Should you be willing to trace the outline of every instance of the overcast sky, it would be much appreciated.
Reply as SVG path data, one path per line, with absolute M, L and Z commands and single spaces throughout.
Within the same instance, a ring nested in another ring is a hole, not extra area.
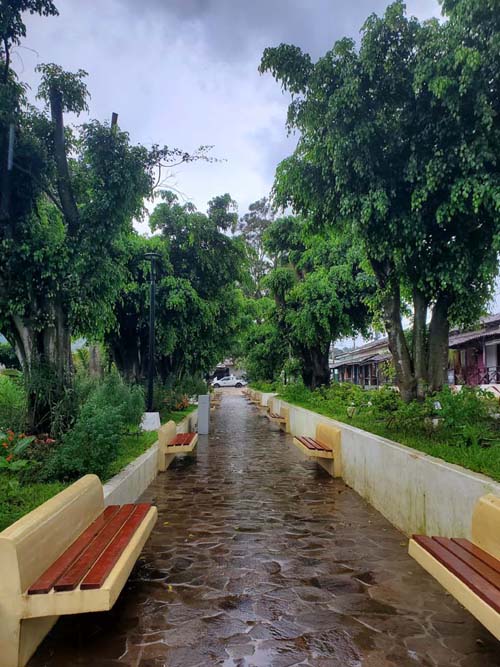
M 27 17 L 27 39 L 14 55 L 14 64 L 21 78 L 29 83 L 34 94 L 39 83 L 33 68 L 39 63 L 54 62 L 69 70 L 84 69 L 90 74 L 87 83 L 92 96 L 90 116 L 102 120 L 110 119 L 111 111 L 119 112 L 119 125 L 130 133 L 132 141 L 149 145 L 156 143 L 193 150 L 201 144 L 214 144 L 213 155 L 226 161 L 216 164 L 192 164 L 177 170 L 170 183 L 201 210 L 205 210 L 207 201 L 215 195 L 229 192 L 238 203 L 240 215 L 245 212 L 249 203 L 269 193 L 277 163 L 293 151 L 294 139 L 286 136 L 285 121 L 288 98 L 270 75 L 260 76 L 257 70 L 264 47 L 284 42 L 296 44 L 316 58 L 330 48 L 336 39 L 346 36 L 357 38 L 363 21 L 371 12 L 382 13 L 387 4 L 385 0 L 183 0 L 55 0 L 61 16 L 54 18 Z M 436 0 L 410 0 L 408 6 L 409 12 L 423 18 L 441 14 Z

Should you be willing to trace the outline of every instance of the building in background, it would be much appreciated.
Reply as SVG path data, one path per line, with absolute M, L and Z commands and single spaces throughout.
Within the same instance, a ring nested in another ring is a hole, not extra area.
M 449 338 L 449 362 L 448 383 L 453 385 L 490 386 L 500 384 L 500 313 L 481 318 L 479 327 L 473 331 L 451 330 Z M 333 381 L 345 381 L 369 388 L 374 388 L 391 382 L 390 364 L 391 358 L 387 337 L 366 344 L 346 352 L 336 355 L 330 367 Z

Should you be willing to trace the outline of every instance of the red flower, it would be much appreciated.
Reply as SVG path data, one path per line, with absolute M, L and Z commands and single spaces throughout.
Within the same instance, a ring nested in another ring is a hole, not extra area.
M 13 456 L 11 453 L 10 455 L 6 457 L 6 459 L 8 462 L 12 461 L 13 457 Z
M 14 432 L 12 430 L 8 430 L 10 431 L 7 431 L 8 440 L 11 441 L 14 439 Z
M 2 445 L 3 447 L 7 449 L 9 446 L 7 442 L 3 442 Z

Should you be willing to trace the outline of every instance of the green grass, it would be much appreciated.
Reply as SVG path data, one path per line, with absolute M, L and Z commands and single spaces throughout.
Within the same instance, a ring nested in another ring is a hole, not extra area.
M 14 482 L 12 488 L 8 478 L 4 475 L 0 475 L 0 531 L 16 521 L 23 516 L 44 502 L 64 489 L 68 485 L 58 482 L 42 484 L 18 485 Z
M 124 436 L 120 445 L 118 455 L 110 467 L 109 472 L 108 479 L 117 474 L 130 463 L 146 451 L 156 441 L 158 436 L 156 431 L 144 431 L 139 433 Z
M 177 424 L 181 422 L 185 417 L 197 409 L 197 405 L 189 405 L 188 407 L 182 410 L 176 411 L 170 411 L 164 410 L 160 411 L 160 416 L 162 425 L 168 421 L 173 420 Z
M 69 485 L 61 482 L 29 484 L 21 485 L 15 480 L 11 480 L 5 475 L 0 474 L 0 531 L 19 519 L 67 487 Z M 122 439 L 117 457 L 110 467 L 108 479 L 118 473 L 130 463 L 147 450 L 157 439 L 156 431 L 125 435 Z M 178 423 L 194 410 L 197 406 L 190 406 L 184 410 L 167 413 L 162 421 L 167 421 L 171 419 Z
M 266 393 L 271 393 L 276 391 L 277 385 L 276 383 L 260 381 L 254 381 L 256 382 L 251 382 L 248 386 L 252 389 Z
M 438 429 L 434 432 L 426 433 L 413 429 L 404 430 L 392 428 L 387 424 L 386 420 L 378 420 L 369 414 L 357 414 L 350 418 L 347 414 L 345 409 L 332 409 L 328 402 L 319 400 L 312 394 L 308 397 L 288 396 L 286 390 L 280 396 L 286 401 L 325 416 L 386 438 L 443 460 L 492 477 L 495 481 L 500 481 L 500 444 L 494 444 L 490 447 L 472 446 L 459 445 L 444 429 Z

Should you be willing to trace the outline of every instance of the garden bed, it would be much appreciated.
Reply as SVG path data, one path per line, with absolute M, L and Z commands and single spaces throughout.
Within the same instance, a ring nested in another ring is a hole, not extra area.
M 387 390 L 366 391 L 359 388 L 335 385 L 330 389 L 312 392 L 299 385 L 286 385 L 279 388 L 279 396 L 290 403 L 401 444 L 476 472 L 482 473 L 500 482 L 500 422 L 487 416 L 489 411 L 498 409 L 498 400 L 467 389 L 462 397 L 446 391 L 428 400 L 426 404 L 406 405 L 394 402 Z M 443 405 L 441 410 L 432 410 L 435 404 Z M 481 440 L 481 433 L 489 435 L 488 440 Z M 378 393 L 380 397 L 379 405 L 375 405 Z M 485 410 L 481 409 L 481 401 L 485 401 Z M 479 399 L 479 404 L 475 398 L 475 393 Z
M 1 531 L 44 502 L 64 489 L 69 483 L 59 482 L 22 484 L 11 477 L 0 475 L 0 531 Z M 109 467 L 109 472 L 103 483 L 115 476 L 149 449 L 157 439 L 156 431 L 140 432 L 123 436 L 119 448 L 118 455 Z M 178 424 L 198 406 L 193 405 L 183 410 L 166 414 L 166 420 L 172 419 Z

